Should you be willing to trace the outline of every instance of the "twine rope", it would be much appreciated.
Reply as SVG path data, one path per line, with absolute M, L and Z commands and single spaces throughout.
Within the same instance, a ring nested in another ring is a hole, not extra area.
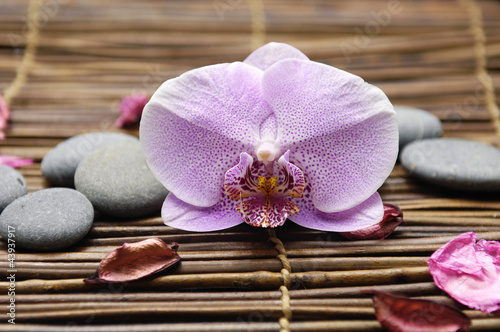
M 286 250 L 281 240 L 277 236 L 274 229 L 268 228 L 269 240 L 270 241 L 275 244 L 275 248 L 278 254 L 275 258 L 279 259 L 283 266 L 281 272 L 283 280 L 283 285 L 279 287 L 282 294 L 281 298 L 281 302 L 283 315 L 279 320 L 280 328 L 280 332 L 290 332 L 290 322 L 292 318 L 292 314 L 290 298 L 288 287 L 289 289 L 291 282 L 291 277 L 290 275 L 292 271 L 290 262 L 288 261 Z
M 34 61 L 39 40 L 40 24 L 40 12 L 42 5 L 40 0 L 30 0 L 28 5 L 27 16 L 28 31 L 26 35 L 26 46 L 20 66 L 16 69 L 16 75 L 10 86 L 5 89 L 3 94 L 3 98 L 7 106 L 9 107 L 14 97 L 18 94 L 25 82 L 30 68 Z
M 481 8 L 474 0 L 459 0 L 461 6 L 465 8 L 469 16 L 470 22 L 469 28 L 474 40 L 474 48 L 473 48 L 476 66 L 475 73 L 482 86 L 486 106 L 492 118 L 497 135 L 500 136 L 500 112 L 496 100 L 493 82 L 487 70 L 487 66 L 486 39 L 484 28 L 483 18 Z
M 264 5 L 262 0 L 248 0 L 247 2 L 250 13 L 251 21 L 251 32 L 250 45 L 251 51 L 256 49 L 265 44 L 266 26 Z
M 282 294 L 281 301 L 283 316 L 279 320 L 280 332 L 291 332 L 290 325 L 290 321 L 292 318 L 292 313 L 290 301 L 290 297 L 288 289 L 291 283 L 291 279 L 290 275 L 292 271 L 290 262 L 288 260 L 286 250 L 281 240 L 276 235 L 274 229 L 268 228 L 269 240 L 270 241 L 275 244 L 275 248 L 278 253 L 276 257 L 282 264 L 281 274 L 283 281 L 283 285 L 279 287 Z M 250 11 L 251 21 L 251 30 L 250 47 L 252 51 L 265 44 L 266 26 L 264 5 L 262 0 L 248 0 L 247 3 Z

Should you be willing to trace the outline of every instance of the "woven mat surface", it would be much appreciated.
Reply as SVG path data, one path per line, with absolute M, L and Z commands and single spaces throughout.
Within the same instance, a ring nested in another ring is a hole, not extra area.
M 20 169 L 31 192 L 49 187 L 40 170 L 40 161 L 56 144 L 76 134 L 100 131 L 119 131 L 114 125 L 121 97 L 142 91 L 150 96 L 162 82 L 198 66 L 242 60 L 255 48 L 269 41 L 289 42 L 314 60 L 347 70 L 382 88 L 394 104 L 420 107 L 442 119 L 445 137 L 465 137 L 499 146 L 497 97 L 492 91 L 500 91 L 500 1 L 421 0 L 368 0 L 336 1 L 320 0 L 268 1 L 216 0 L 212 1 L 42 0 L 37 24 L 33 25 L 28 0 L 2 0 L 0 7 L 0 92 L 10 89 L 12 116 L 5 140 L 0 140 L 0 153 L 35 159 L 35 164 Z M 499 195 L 460 194 L 431 187 L 415 180 L 398 164 L 379 192 L 385 202 L 400 205 L 407 223 L 383 241 L 347 241 L 334 233 L 309 230 L 289 222 L 274 233 L 244 225 L 218 232 L 192 233 L 165 227 L 158 213 L 145 218 L 123 220 L 98 213 L 90 233 L 79 244 L 63 252 L 41 253 L 16 250 L 16 325 L 8 324 L 6 313 L 1 313 L 0 331 L 293 331 L 381 330 L 370 299 L 362 290 L 375 288 L 414 297 L 426 297 L 457 306 L 472 319 L 472 330 L 500 330 L 500 317 L 461 307 L 434 285 L 425 262 L 432 252 L 462 232 L 475 231 L 481 239 L 500 240 Z M 92 275 L 105 254 L 127 242 L 133 242 L 152 237 L 178 242 L 183 262 L 171 271 L 141 281 L 109 285 L 86 285 L 82 280 Z M 0 300 L 3 305 L 9 303 L 7 275 L 8 264 L 5 240 L 0 240 Z M 293 272 L 286 276 L 278 253 L 282 242 Z M 120 130 L 138 136 L 137 129 Z

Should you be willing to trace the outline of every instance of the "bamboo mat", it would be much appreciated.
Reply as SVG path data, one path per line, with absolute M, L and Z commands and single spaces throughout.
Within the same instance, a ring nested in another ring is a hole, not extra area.
M 243 60 L 255 47 L 270 41 L 289 42 L 313 59 L 353 72 L 384 90 L 394 104 L 421 107 L 442 119 L 445 137 L 463 137 L 499 145 L 497 104 L 500 87 L 500 5 L 499 1 L 445 0 L 355 0 L 351 1 L 299 0 L 246 1 L 238 0 L 137 1 L 45 0 L 35 25 L 26 0 L 2 0 L 0 7 L 0 91 L 11 89 L 12 117 L 6 140 L 0 141 L 0 153 L 36 159 L 36 164 L 20 169 L 31 192 L 49 187 L 40 172 L 40 160 L 58 143 L 74 135 L 97 131 L 118 131 L 113 124 L 118 115 L 118 103 L 123 96 L 141 91 L 151 95 L 162 82 L 198 66 Z M 289 222 L 274 233 L 244 225 L 223 231 L 208 233 L 190 233 L 166 227 L 157 213 L 145 218 L 125 220 L 97 214 L 93 228 L 81 243 L 63 252 L 40 253 L 16 250 L 16 325 L 7 324 L 7 314 L 1 313 L 0 331 L 334 331 L 381 330 L 369 297 L 360 292 L 364 289 L 379 289 L 414 297 L 425 297 L 457 306 L 472 319 L 472 330 L 500 330 L 500 317 L 462 307 L 433 285 L 425 260 L 432 252 L 457 235 L 470 230 L 489 240 L 500 240 L 500 197 L 496 194 L 458 194 L 424 185 L 411 178 L 398 164 L 380 191 L 383 201 L 401 206 L 407 225 L 400 227 L 385 241 L 346 241 L 336 234 L 305 229 Z M 183 262 L 173 270 L 141 281 L 107 285 L 85 285 L 83 279 L 92 275 L 102 257 L 125 242 L 133 242 L 152 237 L 178 242 Z M 5 242 L 0 241 L 1 307 L 9 301 L 5 276 L 8 265 Z M 137 129 L 123 131 L 137 136 Z

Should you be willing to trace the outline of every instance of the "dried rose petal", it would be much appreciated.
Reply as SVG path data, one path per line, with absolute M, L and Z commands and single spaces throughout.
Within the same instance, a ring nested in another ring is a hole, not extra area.
M 34 159 L 27 159 L 14 156 L 10 155 L 6 155 L 0 154 L 0 164 L 2 164 L 10 167 L 17 168 L 30 165 L 34 163 Z
M 153 238 L 134 243 L 124 243 L 122 247 L 114 250 L 103 259 L 100 264 L 95 276 L 85 280 L 86 283 L 122 282 L 136 280 L 153 274 L 162 271 L 180 261 L 180 258 L 176 251 L 178 247 L 177 243 L 171 243 L 172 250 L 167 246 L 165 242 L 157 238 Z
M 416 331 L 423 332 L 429 331 L 438 332 L 456 331 L 460 329 L 462 331 L 469 331 L 470 319 L 461 312 L 450 307 L 428 300 L 416 300 L 379 291 L 368 291 L 373 294 L 373 302 L 377 319 L 383 327 L 389 331 L 408 332 L 412 332 Z
M 115 122 L 116 127 L 121 128 L 135 124 L 139 123 L 142 115 L 143 110 L 145 106 L 149 101 L 148 97 L 144 94 L 135 94 L 128 96 L 124 97 L 121 101 L 119 109 L 120 113 L 120 117 Z
M 437 286 L 459 302 L 472 308 L 490 313 L 500 309 L 500 243 L 496 241 L 487 241 L 482 239 L 477 242 L 477 236 L 473 231 L 459 235 L 432 254 L 428 262 L 429 266 L 429 270 Z
M 2 96 L 1 94 L 0 97 L 0 139 L 4 139 L 5 135 L 3 131 L 6 127 L 11 114 L 9 109 L 5 101 Z
M 404 222 L 403 217 L 403 212 L 398 206 L 386 203 L 384 203 L 384 215 L 382 219 L 379 223 L 356 231 L 346 232 L 340 232 L 339 234 L 346 238 L 350 240 L 373 240 L 384 239 L 390 235 L 395 229 L 399 225 Z

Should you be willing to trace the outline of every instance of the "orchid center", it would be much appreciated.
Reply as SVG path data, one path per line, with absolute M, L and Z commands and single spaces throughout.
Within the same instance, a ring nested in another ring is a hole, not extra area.
M 256 151 L 257 159 L 267 165 L 270 163 L 274 162 L 276 158 L 277 158 L 280 151 L 279 147 L 275 142 L 271 141 L 263 141 L 257 146 Z
M 258 179 L 258 186 L 266 195 L 270 195 L 276 188 L 277 184 L 277 177 L 266 178 L 266 177 L 259 176 Z
M 300 168 L 289 162 L 289 150 L 276 161 L 278 162 L 270 161 L 266 164 L 264 160 L 255 161 L 248 153 L 241 153 L 240 158 L 240 162 L 235 166 L 226 172 L 224 186 L 227 194 L 233 199 L 242 201 L 236 207 L 236 209 L 247 223 L 253 226 L 260 227 L 270 227 L 272 228 L 283 225 L 287 218 L 297 213 L 299 209 L 295 203 L 284 198 L 289 197 L 300 198 L 305 188 L 305 183 L 304 176 Z M 274 176 L 263 176 L 259 174 L 267 174 L 270 164 L 274 170 Z

